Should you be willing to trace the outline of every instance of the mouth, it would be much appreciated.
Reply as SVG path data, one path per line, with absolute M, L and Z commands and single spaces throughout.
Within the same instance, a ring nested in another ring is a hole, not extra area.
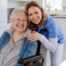
M 36 22 L 40 19 L 38 18 L 34 18 L 33 21 Z
M 39 20 L 32 20 L 33 23 L 38 23 Z
M 17 25 L 17 27 L 22 28 L 26 27 L 24 25 L 24 24 L 20 25 Z

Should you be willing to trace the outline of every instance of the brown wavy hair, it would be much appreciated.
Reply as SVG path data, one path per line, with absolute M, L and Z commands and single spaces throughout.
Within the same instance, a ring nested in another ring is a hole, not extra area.
M 40 25 L 38 26 L 43 26 L 46 20 L 47 16 L 44 10 L 37 2 L 33 1 L 32 1 L 26 5 L 25 10 L 28 17 L 28 9 L 33 6 L 37 7 L 41 10 L 42 16 L 42 18 L 40 22 L 37 26 Z M 31 25 L 31 24 L 30 23 L 30 25 Z

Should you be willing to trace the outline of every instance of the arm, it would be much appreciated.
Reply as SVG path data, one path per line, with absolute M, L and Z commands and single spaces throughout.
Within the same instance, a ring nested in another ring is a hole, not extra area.
M 52 52 L 55 52 L 57 47 L 57 46 L 58 42 L 57 44 L 58 39 L 56 38 L 49 38 L 49 40 L 43 35 L 41 35 L 39 41 L 40 39 L 40 41 L 46 48 Z
M 58 32 L 59 32 L 59 30 L 57 25 L 54 20 L 52 19 L 52 17 L 49 17 L 47 21 L 47 25 L 46 25 L 47 33 L 48 33 L 47 38 L 44 35 L 41 34 L 40 36 L 40 39 L 39 39 L 43 45 L 49 50 L 52 52 L 55 52 L 56 49 L 58 44 Z M 47 39 L 48 38 L 48 39 Z

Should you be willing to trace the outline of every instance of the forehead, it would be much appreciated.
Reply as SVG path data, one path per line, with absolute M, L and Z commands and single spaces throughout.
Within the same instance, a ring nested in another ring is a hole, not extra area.
M 39 7 L 33 6 L 31 6 L 28 10 L 28 12 L 40 11 L 39 12 L 41 11 Z
M 14 16 L 16 18 L 27 18 L 26 13 L 24 12 L 16 12 Z

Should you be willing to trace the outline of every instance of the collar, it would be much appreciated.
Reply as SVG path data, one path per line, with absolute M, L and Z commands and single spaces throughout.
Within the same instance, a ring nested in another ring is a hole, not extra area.
M 23 36 L 20 37 L 20 39 L 26 38 L 31 32 L 31 30 L 29 29 L 27 29 Z M 11 28 L 5 31 L 7 32 L 11 35 L 9 36 L 12 37 L 14 30 L 15 29 Z

